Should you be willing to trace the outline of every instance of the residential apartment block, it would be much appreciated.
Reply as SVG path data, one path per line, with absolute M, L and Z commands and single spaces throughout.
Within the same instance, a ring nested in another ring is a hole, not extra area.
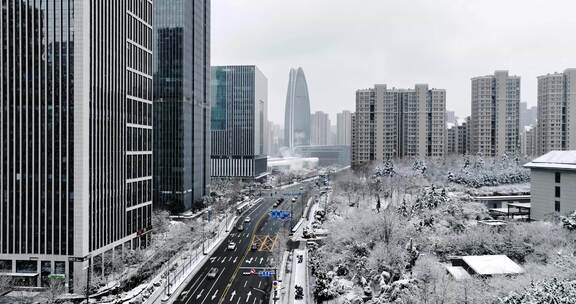
M 469 122 L 470 118 L 468 117 L 464 120 L 458 121 L 458 124 L 448 124 L 447 133 L 447 154 L 453 154 L 464 155 L 469 153 L 470 146 L 469 135 Z
M 328 145 L 331 132 L 331 123 L 328 114 L 324 112 L 320 111 L 315 111 L 317 112 L 311 114 L 311 125 L 310 129 L 311 133 L 311 145 Z
M 509 76 L 508 71 L 496 71 L 494 75 L 485 76 L 472 78 L 472 95 L 471 102 L 472 106 L 471 125 L 471 153 L 486 156 L 494 156 L 506 154 L 515 154 L 520 152 L 519 126 L 520 112 L 520 77 L 516 76 Z
M 336 128 L 337 126 L 336 134 L 337 138 L 336 143 L 338 145 L 342 145 L 351 146 L 352 126 L 352 113 L 349 111 L 344 111 L 337 114 L 337 123 Z
M 356 111 L 353 122 L 352 151 L 352 166 L 359 166 L 374 161 L 381 161 L 391 158 L 416 157 L 444 157 L 446 150 L 446 90 L 434 89 L 429 89 L 427 84 L 421 84 L 412 89 L 388 89 L 386 85 L 377 85 L 372 89 L 360 90 L 356 91 Z
M 548 74 L 538 77 L 538 114 L 537 125 L 538 155 L 546 154 L 547 152 L 555 150 L 576 150 L 576 69 L 568 69 L 561 73 Z

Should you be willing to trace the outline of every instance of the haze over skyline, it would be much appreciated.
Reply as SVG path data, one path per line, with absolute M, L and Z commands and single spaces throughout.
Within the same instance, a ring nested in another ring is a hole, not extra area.
M 281 125 L 284 120 L 284 107 L 290 67 L 303 67 L 307 77 L 312 112 L 319 110 L 329 113 L 334 125 L 337 111 L 354 110 L 355 90 L 383 83 L 390 87 L 413 88 L 416 83 L 428 83 L 431 88 L 447 89 L 447 109 L 455 111 L 458 117 L 470 114 L 470 78 L 490 74 L 499 69 L 509 70 L 511 75 L 522 76 L 522 100 L 536 106 L 537 76 L 575 67 L 576 41 L 572 39 L 576 21 L 572 16 L 576 8 L 576 2 L 567 0 L 506 0 L 410 0 L 362 0 L 354 2 L 335 0 L 220 0 L 212 2 L 212 65 L 226 65 L 254 64 L 258 66 L 269 80 L 269 119 Z

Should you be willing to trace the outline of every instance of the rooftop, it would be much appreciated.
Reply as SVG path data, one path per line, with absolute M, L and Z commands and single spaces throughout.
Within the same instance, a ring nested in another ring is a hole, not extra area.
M 531 162 L 525 165 L 525 167 L 530 168 L 555 169 L 576 170 L 576 151 L 572 150 L 570 151 L 552 151 L 546 154 L 535 159 Z
M 481 275 L 496 275 L 515 274 L 519 274 L 524 272 L 523 268 L 517 264 L 505 255 L 483 255 L 479 256 L 463 256 L 459 258 L 476 274 Z

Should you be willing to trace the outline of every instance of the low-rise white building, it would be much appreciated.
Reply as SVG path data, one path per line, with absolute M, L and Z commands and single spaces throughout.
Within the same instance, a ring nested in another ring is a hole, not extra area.
M 556 213 L 563 215 L 567 215 L 576 210 L 576 151 L 552 151 L 527 164 L 524 166 L 531 169 L 531 219 L 540 220 L 546 219 Z

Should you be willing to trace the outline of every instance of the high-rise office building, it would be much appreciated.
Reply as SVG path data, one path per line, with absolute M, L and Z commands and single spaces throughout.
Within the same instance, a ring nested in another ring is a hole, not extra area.
M 154 156 L 154 200 L 155 206 L 178 212 L 192 208 L 195 202 L 201 201 L 203 196 L 207 195 L 210 181 L 210 87 L 210 0 L 179 1 L 165 0 L 155 0 L 154 5 L 154 80 Z
M 311 145 L 328 145 L 331 132 L 331 123 L 328 114 L 324 112 L 320 111 L 316 111 L 315 113 L 311 114 Z
M 352 126 L 352 113 L 349 111 L 344 111 L 337 114 L 337 140 L 336 145 L 344 145 L 351 146 Z
M 356 111 L 353 124 L 352 151 L 352 166 L 360 166 L 375 160 L 380 161 L 390 158 L 415 157 L 444 157 L 446 150 L 446 91 L 439 89 L 429 89 L 427 84 L 415 85 L 415 89 L 389 89 L 384 85 L 376 85 L 374 89 L 360 90 L 356 92 Z
M 268 135 L 266 127 L 267 121 L 268 86 L 267 80 L 263 73 L 255 66 L 218 66 L 212 68 L 212 115 L 211 128 L 212 144 L 211 167 L 212 177 L 218 178 L 227 177 L 246 179 L 257 179 L 267 172 L 267 144 Z
M 537 130 L 538 146 L 537 154 L 542 155 L 554 150 L 576 150 L 576 69 L 568 69 L 561 73 L 548 74 L 538 77 L 538 117 L 537 122 L 538 126 Z
M 519 123 L 520 115 L 519 111 L 520 103 L 520 77 L 516 76 L 509 76 L 508 71 L 496 71 L 494 75 L 485 76 L 472 78 L 472 94 L 471 102 L 472 106 L 471 125 L 471 153 L 486 156 L 497 156 L 507 154 L 515 154 L 520 152 L 519 131 Z
M 305 146 L 310 145 L 310 139 L 311 133 L 310 128 L 311 124 L 310 109 L 310 103 L 307 83 L 305 75 L 302 67 L 297 69 L 291 69 L 289 75 L 289 80 L 285 110 L 285 134 L 284 138 L 285 142 L 285 146 L 291 149 L 297 146 Z
M 89 269 L 96 276 L 103 275 L 106 263 L 115 251 L 144 246 L 148 243 L 151 226 L 152 196 L 152 2 L 114 1 L 105 4 L 99 1 L 27 1 L 10 0 L 2 2 L 0 24 L 0 114 L 0 271 L 25 286 L 48 286 L 50 274 L 63 275 L 71 291 L 80 292 Z

